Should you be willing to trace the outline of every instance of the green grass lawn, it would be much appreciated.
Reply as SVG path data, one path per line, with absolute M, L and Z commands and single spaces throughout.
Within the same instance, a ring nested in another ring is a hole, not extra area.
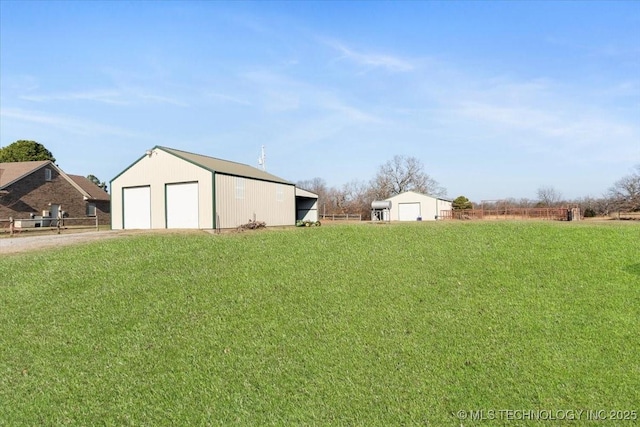
M 212 235 L 205 233 L 139 235 L 33 253 L 4 256 L 0 260 L 0 425 L 378 425 L 481 426 L 635 425 L 633 421 L 547 420 L 522 422 L 522 413 L 498 412 L 507 409 L 563 418 L 561 411 L 633 411 L 640 412 L 640 225 L 624 223 L 482 222 L 444 222 L 383 225 L 350 225 Z M 461 419 L 460 411 L 483 411 L 484 420 Z

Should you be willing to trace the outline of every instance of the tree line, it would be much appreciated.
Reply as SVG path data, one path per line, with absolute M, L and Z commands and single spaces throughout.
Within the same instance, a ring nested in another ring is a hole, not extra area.
M 506 207 L 531 208 L 558 207 L 579 207 L 584 217 L 608 216 L 617 212 L 640 212 L 640 163 L 632 169 L 631 173 L 614 182 L 601 197 L 593 197 L 589 196 L 573 199 L 565 199 L 561 193 L 551 186 L 544 186 L 537 189 L 537 199 L 520 198 L 522 199 L 508 198 L 497 201 L 482 202 L 477 206 L 486 209 L 498 209 Z
M 360 214 L 364 218 L 369 218 L 371 202 L 375 200 L 383 200 L 394 195 L 410 190 L 437 197 L 446 197 L 446 189 L 424 172 L 422 164 L 418 159 L 411 157 L 397 156 L 379 167 L 374 178 L 369 181 L 352 181 L 339 187 L 329 187 L 321 177 L 299 181 L 295 185 L 319 195 L 318 210 L 320 215 L 345 214 Z M 553 186 L 541 186 L 536 193 L 537 199 L 521 198 L 507 198 L 499 200 L 473 202 L 463 195 L 459 196 L 452 200 L 452 209 L 498 209 L 506 207 L 529 208 L 554 207 L 580 207 L 582 214 L 587 217 L 607 216 L 616 212 L 640 212 L 640 164 L 637 164 L 631 173 L 614 182 L 607 192 L 600 197 L 587 196 L 575 199 L 566 199 Z

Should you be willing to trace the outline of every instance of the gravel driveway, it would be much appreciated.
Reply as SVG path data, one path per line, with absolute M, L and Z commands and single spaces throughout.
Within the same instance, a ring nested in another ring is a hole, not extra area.
M 113 238 L 125 234 L 120 231 L 94 231 L 92 232 L 83 232 L 55 234 L 42 234 L 31 236 L 18 235 L 13 237 L 4 237 L 0 238 L 0 254 L 4 254 L 35 251 L 48 248 L 60 246 Z

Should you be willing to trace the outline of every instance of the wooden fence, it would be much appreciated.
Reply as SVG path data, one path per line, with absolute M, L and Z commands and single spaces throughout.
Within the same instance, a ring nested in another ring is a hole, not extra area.
M 440 214 L 440 219 L 476 220 L 474 219 L 485 220 L 526 219 L 557 220 L 572 220 L 576 214 L 575 220 L 579 218 L 579 211 L 577 215 L 575 209 L 561 208 L 526 208 L 508 207 L 510 208 L 490 209 L 475 209 L 453 210 L 443 210 Z
M 321 214 L 319 215 L 321 220 L 344 221 L 361 221 L 362 219 L 362 215 L 360 214 L 327 214 L 323 215 Z
M 11 235 L 26 232 L 49 231 L 55 231 L 59 234 L 62 230 L 71 230 L 92 229 L 99 230 L 99 225 L 98 216 L 94 217 L 68 218 L 57 219 L 51 218 L 29 219 L 0 219 L 0 232 L 5 234 L 7 233 Z
M 617 212 L 615 213 L 611 213 L 609 216 L 610 218 L 620 220 L 640 220 L 640 212 Z

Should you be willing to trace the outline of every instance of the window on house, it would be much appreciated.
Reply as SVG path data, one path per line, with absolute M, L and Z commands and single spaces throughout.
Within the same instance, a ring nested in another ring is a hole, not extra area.
M 277 185 L 276 190 L 276 201 L 280 202 L 284 201 L 284 189 L 282 185 Z
M 51 169 L 46 168 L 44 169 L 45 175 L 45 181 L 51 181 L 52 179 L 52 173 Z
M 236 192 L 236 199 L 244 199 L 245 187 L 245 182 L 244 178 L 238 177 L 235 178 Z
M 86 206 L 86 216 L 95 217 L 96 215 L 96 207 L 95 203 L 88 203 Z

